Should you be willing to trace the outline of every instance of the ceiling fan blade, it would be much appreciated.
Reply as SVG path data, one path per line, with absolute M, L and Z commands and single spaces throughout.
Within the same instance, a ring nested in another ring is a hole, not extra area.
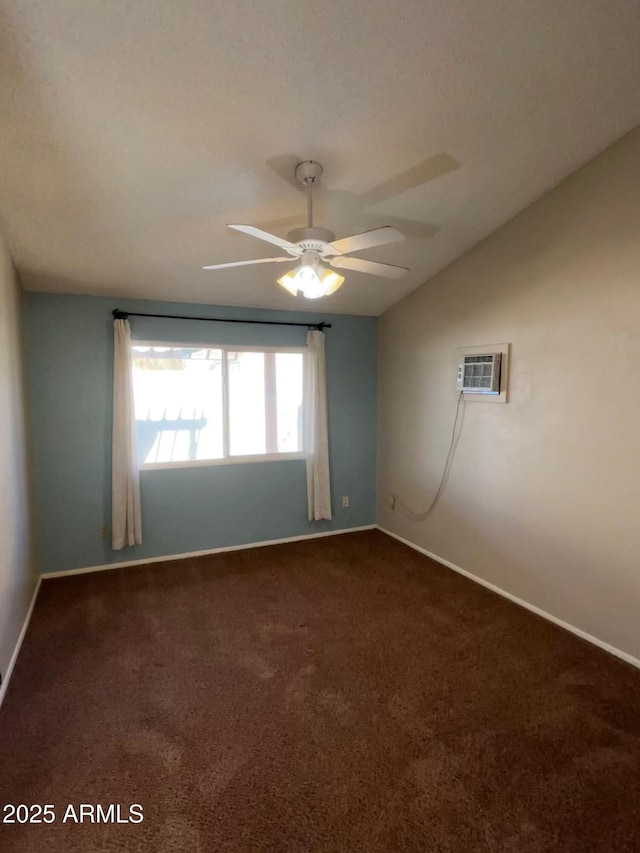
M 406 268 L 399 266 L 376 262 L 364 259 L 340 256 L 328 260 L 331 266 L 341 269 L 346 269 L 389 278 L 399 278 L 405 275 L 409 270 Z
M 329 250 L 334 249 L 337 253 L 342 254 L 351 253 L 371 248 L 393 242 L 401 241 L 405 239 L 404 235 L 395 229 L 389 226 L 384 226 L 363 233 L 344 238 L 339 239 L 330 244 Z
M 211 270 L 258 264 L 276 262 L 293 262 L 293 258 L 290 256 L 285 256 L 283 257 L 267 258 L 225 263 L 213 265 L 204 266 L 202 270 Z
M 249 225 L 229 224 L 228 227 L 273 244 L 288 251 L 293 251 L 296 255 L 301 253 L 300 248 L 295 244 L 285 239 L 253 226 Z
M 450 173 L 460 168 L 460 162 L 445 152 L 440 152 L 409 169 L 379 184 L 362 194 L 361 199 L 364 205 L 371 206 L 381 203 L 409 190 L 422 185 L 430 181 Z

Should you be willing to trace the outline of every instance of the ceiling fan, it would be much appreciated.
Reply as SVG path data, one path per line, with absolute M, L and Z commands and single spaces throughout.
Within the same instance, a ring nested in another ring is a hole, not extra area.
M 307 199 L 307 227 L 293 230 L 284 239 L 254 226 L 231 224 L 227 226 L 276 245 L 288 253 L 283 256 L 211 265 L 202 268 L 208 270 L 264 263 L 278 263 L 299 261 L 298 265 L 276 281 L 294 296 L 301 292 L 306 298 L 318 298 L 335 292 L 344 282 L 344 278 L 333 269 L 343 269 L 392 278 L 398 278 L 408 272 L 408 268 L 347 256 L 352 253 L 405 239 L 403 234 L 393 227 L 385 226 L 336 240 L 331 231 L 313 226 L 313 186 L 321 177 L 324 168 L 317 162 L 309 159 L 299 163 L 295 170 L 295 177 L 306 187 Z

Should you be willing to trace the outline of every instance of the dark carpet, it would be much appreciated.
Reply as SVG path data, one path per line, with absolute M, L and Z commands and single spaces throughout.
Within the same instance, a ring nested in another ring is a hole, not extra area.
M 55 805 L 55 824 L 0 825 L 0 849 L 13 853 L 120 851 L 219 853 L 223 851 L 363 851 L 440 851 L 587 852 L 640 851 L 640 672 L 377 532 L 373 531 L 193 559 L 45 581 L 0 718 L 0 803 Z M 120 804 L 122 820 L 132 804 L 142 804 L 145 820 L 138 824 L 61 822 L 68 804 Z

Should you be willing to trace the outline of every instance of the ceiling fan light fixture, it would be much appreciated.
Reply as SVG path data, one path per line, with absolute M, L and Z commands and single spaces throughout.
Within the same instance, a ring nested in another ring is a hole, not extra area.
M 298 292 L 298 286 L 295 278 L 296 270 L 292 270 L 277 279 L 277 283 L 290 293 L 291 295 L 296 296 Z
M 340 287 L 344 281 L 344 277 L 333 271 L 322 266 L 317 259 L 305 259 L 297 269 L 290 271 L 278 279 L 278 283 L 294 296 L 300 291 L 305 298 L 314 299 L 330 295 Z
M 295 276 L 297 285 L 304 297 L 311 299 L 319 298 L 325 296 L 325 288 L 320 274 L 317 265 L 302 265 L 296 272 Z
M 300 292 L 308 298 L 317 298 L 324 295 L 324 291 L 321 280 L 314 266 L 308 263 L 304 263 L 295 269 L 288 272 L 276 281 L 289 292 L 295 296 Z
M 326 269 L 323 276 L 323 284 L 325 288 L 325 295 L 328 296 L 335 292 L 344 282 L 345 278 L 334 271 Z

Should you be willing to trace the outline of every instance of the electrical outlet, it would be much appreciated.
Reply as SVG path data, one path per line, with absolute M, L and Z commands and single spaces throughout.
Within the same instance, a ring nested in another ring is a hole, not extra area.
M 100 528 L 100 538 L 103 540 L 107 540 L 109 537 L 110 530 L 108 526 L 104 525 L 103 524 Z
M 342 499 L 342 507 L 344 508 L 348 508 L 349 506 L 349 497 L 347 496 L 343 496 Z
M 395 509 L 396 500 L 395 495 L 391 495 L 389 499 L 389 506 L 393 509 Z

